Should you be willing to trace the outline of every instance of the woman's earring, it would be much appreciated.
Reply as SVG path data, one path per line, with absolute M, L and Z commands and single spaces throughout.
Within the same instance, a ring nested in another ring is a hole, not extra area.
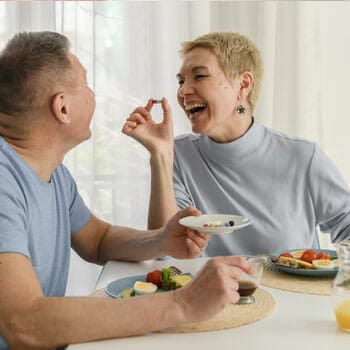
M 240 104 L 237 108 L 236 111 L 237 109 L 238 114 L 244 114 L 246 109 L 243 105 Z

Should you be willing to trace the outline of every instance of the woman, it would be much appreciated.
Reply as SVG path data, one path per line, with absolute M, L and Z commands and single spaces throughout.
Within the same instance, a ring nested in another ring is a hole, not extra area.
M 295 248 L 319 248 L 317 225 L 323 232 L 330 232 L 333 243 L 350 237 L 350 190 L 338 170 L 316 144 L 305 140 L 289 137 L 271 130 L 256 122 L 253 115 L 262 79 L 263 65 L 259 51 L 247 37 L 237 33 L 222 32 L 203 35 L 192 41 L 183 43 L 181 52 L 183 60 L 178 77 L 179 86 L 177 98 L 191 124 L 193 134 L 178 136 L 173 143 L 172 112 L 166 99 L 162 98 L 163 121 L 157 125 L 152 119 L 151 112 L 154 101 L 149 100 L 146 106 L 136 108 L 129 116 L 123 128 L 123 132 L 139 141 L 151 152 L 151 190 L 149 214 L 149 228 L 160 227 L 178 209 L 193 205 L 204 214 L 222 213 L 243 215 L 251 220 L 252 224 L 232 234 L 213 236 L 206 250 L 207 255 L 249 254 L 268 253 Z

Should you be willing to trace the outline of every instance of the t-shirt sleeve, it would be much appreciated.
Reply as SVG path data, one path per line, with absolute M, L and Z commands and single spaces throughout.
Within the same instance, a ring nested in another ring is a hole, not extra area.
M 86 226 L 91 216 L 91 212 L 90 211 L 85 204 L 82 198 L 78 192 L 76 192 L 70 209 L 71 233 L 74 233 L 80 230 L 85 226 Z
M 22 254 L 29 257 L 28 244 L 28 238 L 26 232 L 26 219 L 25 198 L 21 196 L 21 192 L 17 190 L 18 184 L 5 175 L 8 170 L 0 167 L 0 199 L 1 197 L 0 206 L 0 252 L 13 252 Z
M 85 204 L 83 199 L 81 195 L 79 194 L 76 182 L 75 181 L 67 169 L 66 170 L 66 174 L 69 180 L 70 184 L 70 194 L 69 192 L 70 202 L 69 212 L 70 218 L 71 232 L 72 234 L 79 231 L 87 224 L 91 216 L 91 212 Z
M 316 144 L 313 156 L 311 160 L 309 172 L 309 186 L 314 203 L 317 223 L 320 227 L 321 231 L 326 232 L 330 232 L 332 241 L 334 242 L 350 238 L 350 192 L 349 187 L 340 172 L 335 165 L 320 148 Z

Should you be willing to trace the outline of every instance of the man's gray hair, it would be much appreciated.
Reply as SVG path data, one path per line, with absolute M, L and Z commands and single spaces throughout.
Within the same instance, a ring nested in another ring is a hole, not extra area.
M 0 54 L 0 112 L 15 116 L 25 112 L 29 112 L 48 103 L 49 94 L 57 84 L 64 83 L 67 79 L 67 71 L 72 67 L 68 55 L 70 44 L 68 39 L 59 33 L 46 31 L 39 32 L 22 32 L 15 35 L 7 44 Z

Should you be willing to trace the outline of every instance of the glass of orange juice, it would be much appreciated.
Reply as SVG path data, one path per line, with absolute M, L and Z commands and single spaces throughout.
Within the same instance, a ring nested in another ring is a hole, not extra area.
M 336 249 L 338 258 L 338 271 L 336 276 L 332 284 L 332 293 L 335 317 L 339 328 L 345 331 L 350 332 L 350 241 L 344 241 L 339 243 L 335 244 Z
M 334 310 L 337 322 L 339 328 L 345 331 L 350 332 L 350 298 L 346 300 L 338 301 L 335 305 Z

